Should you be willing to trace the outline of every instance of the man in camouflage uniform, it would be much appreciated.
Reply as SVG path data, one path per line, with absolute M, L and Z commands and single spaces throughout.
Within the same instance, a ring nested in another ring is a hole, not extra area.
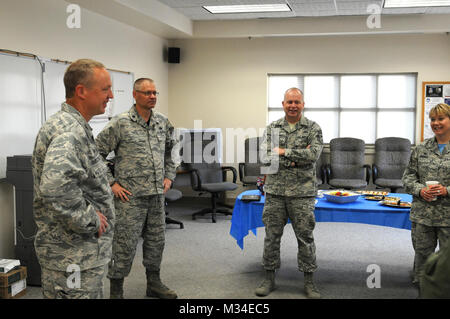
M 62 104 L 61 110 L 51 117 L 41 128 L 36 139 L 32 160 L 32 168 L 34 184 L 34 197 L 33 201 L 34 215 L 38 230 L 35 239 L 35 246 L 42 273 L 42 286 L 44 298 L 103 298 L 103 280 L 107 264 L 111 258 L 112 242 L 115 217 L 113 199 L 113 194 L 110 189 L 106 173 L 108 169 L 99 154 L 88 121 L 95 115 L 104 113 L 108 99 L 113 98 L 109 73 L 101 63 L 91 60 L 83 59 L 72 63 L 65 72 L 64 81 L 66 92 L 66 102 Z
M 110 298 L 123 298 L 123 286 L 124 278 L 129 274 L 135 254 L 138 240 L 142 233 L 143 241 L 143 263 L 146 269 L 147 281 L 147 295 L 167 299 L 177 298 L 176 293 L 165 286 L 160 279 L 160 269 L 165 241 L 165 224 L 164 193 L 170 189 L 172 181 L 175 180 L 177 163 L 172 159 L 172 150 L 176 142 L 173 134 L 174 128 L 166 117 L 160 113 L 153 110 L 156 104 L 157 94 L 154 81 L 146 78 L 136 80 L 134 86 L 133 93 L 136 103 L 130 110 L 114 117 L 99 134 L 96 140 L 100 153 L 106 158 L 110 152 L 114 151 L 114 176 L 110 174 L 109 179 L 115 198 L 117 220 L 113 245 L 113 257 L 110 264 L 108 275 L 111 285 Z
M 298 268 L 305 276 L 304 287 L 307 298 L 320 298 L 320 294 L 313 281 L 313 272 L 317 269 L 313 233 L 315 225 L 314 205 L 317 189 L 315 173 L 315 165 L 321 153 L 323 145 L 322 132 L 320 126 L 302 115 L 304 107 L 303 93 L 298 88 L 291 88 L 285 92 L 283 106 L 285 117 L 273 122 L 266 128 L 261 148 L 266 161 L 270 161 L 272 166 L 279 166 L 275 172 L 268 172 L 264 188 L 266 195 L 263 217 L 266 233 L 264 242 L 263 265 L 267 275 L 255 292 L 257 296 L 267 296 L 275 287 L 275 270 L 280 268 L 280 243 L 284 228 L 289 217 L 298 242 Z
M 430 110 L 431 127 L 436 137 L 429 138 L 419 144 L 412 150 L 410 160 L 403 176 L 403 181 L 406 191 L 413 196 L 410 218 L 412 223 L 411 234 L 413 247 L 415 251 L 413 284 L 418 285 L 421 279 L 423 266 L 428 257 L 435 251 L 438 241 L 441 248 L 448 240 L 450 233 L 450 151 L 449 143 L 450 137 L 450 106 L 446 104 L 439 104 Z M 425 181 L 438 181 L 439 185 L 427 187 Z

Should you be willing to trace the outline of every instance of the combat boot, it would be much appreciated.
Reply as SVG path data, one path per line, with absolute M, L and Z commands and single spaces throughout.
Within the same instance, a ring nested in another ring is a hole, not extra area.
M 256 287 L 255 294 L 258 296 L 266 296 L 270 294 L 275 288 L 275 271 L 273 270 L 266 270 L 265 274 L 265 278 L 257 288 Z
M 304 290 L 307 298 L 313 299 L 317 299 L 321 298 L 320 292 L 319 291 L 315 285 L 313 281 L 313 273 L 311 272 L 305 272 L 304 275 Z
M 124 299 L 123 294 L 123 288 L 124 278 L 117 279 L 111 278 L 110 278 L 110 299 Z
M 147 288 L 146 295 L 149 297 L 156 297 L 162 299 L 175 299 L 177 298 L 177 294 L 173 291 L 171 290 L 162 283 L 160 277 L 160 272 L 158 271 L 150 271 L 146 270 L 147 282 Z

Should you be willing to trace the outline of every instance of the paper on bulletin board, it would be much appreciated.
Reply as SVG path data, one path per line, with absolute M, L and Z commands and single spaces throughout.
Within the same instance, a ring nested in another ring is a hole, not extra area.
M 424 110 L 423 119 L 423 139 L 432 138 L 434 135 L 431 129 L 429 115 L 430 110 L 435 106 L 440 103 L 445 103 L 450 105 L 450 82 L 437 83 L 435 82 L 427 84 L 425 81 L 424 86 L 424 102 L 423 106 Z

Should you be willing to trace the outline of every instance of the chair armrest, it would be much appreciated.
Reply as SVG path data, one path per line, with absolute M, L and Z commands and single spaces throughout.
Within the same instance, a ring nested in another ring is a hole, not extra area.
M 233 174 L 233 183 L 236 183 L 237 177 L 237 172 L 235 168 L 230 166 L 225 166 L 221 167 L 221 168 L 224 173 L 229 170 L 231 170 Z M 226 180 L 225 175 L 224 180 L 224 181 Z
M 242 182 L 244 175 L 244 167 L 245 163 L 239 163 L 239 178 L 241 182 Z
M 376 164 L 373 164 L 372 167 L 372 174 L 373 182 L 375 182 L 375 181 L 378 177 L 378 168 Z
M 366 180 L 368 186 L 369 184 L 369 183 L 371 175 L 371 168 L 369 164 L 366 164 L 362 166 L 366 169 Z
M 329 183 L 331 176 L 331 165 L 329 164 L 324 164 L 323 166 L 323 170 L 325 174 L 326 183 L 329 184 Z
M 326 173 L 327 175 L 326 168 L 326 164 L 325 164 L 321 166 L 319 170 L 320 174 L 320 178 L 322 182 L 322 184 L 326 184 L 327 182 Z
M 201 179 L 199 173 L 197 169 L 191 169 L 187 171 L 190 173 L 191 177 L 191 185 L 192 189 L 196 191 L 200 191 L 202 190 L 202 186 Z M 196 181 L 196 185 L 195 183 Z

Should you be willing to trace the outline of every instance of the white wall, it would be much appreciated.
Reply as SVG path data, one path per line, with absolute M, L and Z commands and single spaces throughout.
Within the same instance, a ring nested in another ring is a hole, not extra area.
M 65 12 L 69 3 L 59 0 L 41 0 L 37 1 L 23 0 L 0 0 L 0 48 L 5 49 L 35 54 L 43 57 L 71 61 L 81 58 L 91 58 L 100 61 L 107 67 L 113 69 L 133 72 L 136 80 L 139 77 L 151 77 L 156 81 L 157 89 L 161 92 L 157 107 L 163 114 L 168 114 L 168 63 L 163 61 L 164 52 L 167 47 L 167 40 L 152 35 L 127 25 L 85 10 L 81 9 L 81 29 L 69 29 L 65 23 L 69 14 Z M 13 205 L 12 186 L 0 181 L 0 257 L 13 257 Z
M 158 89 L 162 93 L 159 98 L 158 107 L 166 115 L 168 111 L 168 96 L 163 93 L 168 91 L 168 64 L 162 60 L 168 41 L 98 14 L 82 9 L 81 14 L 81 29 L 69 29 L 65 23 L 70 14 L 66 12 L 68 2 L 60 0 L 41 0 L 37 1 L 23 0 L 0 0 L 0 48 L 30 53 L 49 58 L 71 61 L 81 58 L 92 58 L 102 62 L 107 68 L 134 72 L 135 78 L 142 77 L 152 77 L 156 82 Z
M 214 39 L 180 40 L 171 41 L 171 46 L 181 47 L 181 64 L 169 65 L 169 83 L 170 117 L 175 125 L 191 128 L 195 119 L 202 119 L 205 126 L 222 128 L 233 127 L 262 127 L 266 126 L 267 84 L 267 73 L 331 73 L 386 72 L 418 72 L 418 86 L 417 99 L 418 107 L 421 108 L 421 81 L 449 81 L 450 59 L 448 54 L 450 47 L 450 35 L 431 35 L 389 35 L 367 36 L 313 37 L 299 37 L 236 39 Z M 417 136 L 421 133 L 417 125 Z
M 434 34 L 424 35 L 337 36 L 333 37 L 285 37 L 241 39 L 204 39 L 171 41 L 169 45 L 181 48 L 181 64 L 169 66 L 169 100 L 170 118 L 174 125 L 189 128 L 193 127 L 194 120 L 202 119 L 204 127 L 220 127 L 224 132 L 228 128 L 262 128 L 266 126 L 267 106 L 267 73 L 321 73 L 418 72 L 418 78 L 416 135 L 418 141 L 421 131 L 421 115 L 422 81 L 450 81 L 450 59 L 450 36 Z M 224 155 L 230 150 L 224 149 Z M 243 190 L 239 188 L 235 194 Z

